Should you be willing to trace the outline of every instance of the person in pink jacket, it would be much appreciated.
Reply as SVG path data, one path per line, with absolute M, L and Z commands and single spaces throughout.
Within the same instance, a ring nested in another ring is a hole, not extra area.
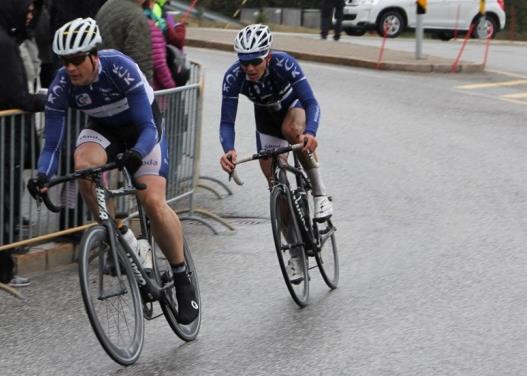
M 151 10 L 154 0 L 146 0 L 143 5 L 150 29 L 152 45 L 152 57 L 154 74 L 153 75 L 153 86 L 154 90 L 168 89 L 176 87 L 176 83 L 173 79 L 172 74 L 167 64 L 166 47 L 166 42 L 163 33 L 154 20 L 149 16 L 152 14 Z

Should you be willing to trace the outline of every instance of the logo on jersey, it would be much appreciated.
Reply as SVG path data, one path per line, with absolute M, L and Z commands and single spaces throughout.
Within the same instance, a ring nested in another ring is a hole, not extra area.
M 147 160 L 143 160 L 143 165 L 150 166 L 156 166 L 158 165 L 158 161 L 154 159 L 151 159 Z
M 91 98 L 90 97 L 87 93 L 83 93 L 75 96 L 75 100 L 78 106 L 81 107 L 90 105 L 92 102 Z
M 112 71 L 118 76 L 123 79 L 127 85 L 130 85 L 135 80 L 131 75 L 127 68 L 126 68 L 122 66 L 118 66 L 114 64 L 113 67 Z
M 230 91 L 230 87 L 236 80 L 239 76 L 240 72 L 241 72 L 240 67 L 236 67 L 236 68 L 232 70 L 232 72 L 227 75 L 224 80 L 223 91 L 224 92 L 228 92 Z
M 288 72 L 290 72 L 293 79 L 300 75 L 301 75 L 301 73 L 298 69 L 298 67 L 292 59 L 287 58 L 283 57 L 285 58 L 278 58 L 277 61 L 276 65 L 279 67 L 283 68 Z
M 48 92 L 48 98 L 49 103 L 54 104 L 55 104 L 55 100 L 60 96 L 61 96 L 64 91 L 64 85 L 66 84 L 66 80 L 64 76 L 63 75 L 60 79 L 58 84 L 53 86 Z

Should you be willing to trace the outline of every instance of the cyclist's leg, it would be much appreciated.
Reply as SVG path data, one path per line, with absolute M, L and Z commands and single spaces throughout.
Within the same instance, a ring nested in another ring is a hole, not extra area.
M 166 180 L 164 177 L 152 175 L 146 175 L 137 177 L 137 181 L 146 185 L 146 189 L 137 192 L 138 197 L 145 210 L 147 215 L 150 220 L 151 227 L 155 240 L 167 258 L 170 264 L 174 265 L 184 263 L 182 226 L 177 215 L 169 206 L 166 202 Z
M 288 144 L 287 140 L 271 135 L 262 133 L 258 131 L 256 132 L 257 142 L 257 150 L 282 147 L 287 146 Z M 272 186 L 273 180 L 272 161 L 269 159 L 260 159 L 259 161 L 262 172 L 266 178 L 270 189 Z M 282 158 L 286 161 L 286 155 Z
M 128 139 L 135 140 L 137 136 L 137 132 L 129 132 L 125 135 L 117 133 L 96 123 L 93 119 L 90 119 L 86 128 L 81 131 L 77 139 L 76 148 L 74 155 L 75 170 L 99 166 L 106 163 L 114 158 L 117 153 L 124 152 L 125 148 L 124 144 Z M 79 182 L 79 191 L 94 217 L 98 220 L 98 206 L 96 200 L 93 182 L 81 179 Z
M 265 149 L 276 148 L 289 145 L 282 134 L 281 127 L 286 111 L 273 111 L 266 108 L 255 106 L 256 134 L 256 146 L 258 151 Z M 272 161 L 269 159 L 260 159 L 259 162 L 261 169 L 268 182 L 269 188 L 271 188 L 273 181 Z M 284 159 L 288 158 L 285 155 Z
M 183 232 L 181 223 L 176 213 L 166 202 L 166 175 L 168 171 L 168 162 L 166 141 L 163 133 L 161 140 L 143 160 L 143 164 L 136 173 L 135 177 L 138 182 L 146 185 L 147 189 L 136 192 L 140 201 L 150 221 L 151 228 L 155 241 L 164 253 L 172 268 L 176 287 L 176 294 L 179 310 L 179 322 L 186 324 L 191 322 L 198 316 L 199 310 L 195 292 L 187 273 L 183 248 Z
M 326 188 L 321 175 L 318 160 L 318 156 L 314 153 L 310 157 L 307 152 L 299 151 L 297 155 L 311 182 L 313 195 L 315 198 L 315 217 L 321 219 L 329 218 L 332 214 L 332 205 L 327 196 Z M 302 136 L 306 125 L 306 118 L 305 111 L 298 103 L 292 105 L 289 109 L 282 123 L 282 132 L 284 136 L 291 144 L 303 142 Z
M 102 146 L 93 142 L 87 142 L 79 145 L 75 150 L 74 157 L 75 170 L 99 166 L 107 162 L 107 154 Z M 79 186 L 79 190 L 85 202 L 96 219 L 100 218 L 98 215 L 99 211 L 96 199 L 94 187 L 94 182 L 80 178 L 78 181 Z

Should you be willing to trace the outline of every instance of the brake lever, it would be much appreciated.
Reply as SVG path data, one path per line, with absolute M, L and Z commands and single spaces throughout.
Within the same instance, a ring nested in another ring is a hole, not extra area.
M 232 179 L 237 185 L 241 185 L 240 186 L 244 184 L 238 176 L 238 175 L 235 169 L 233 169 L 232 172 L 229 173 L 229 183 Z M 232 156 L 228 154 L 227 159 L 230 161 L 232 161 Z
M 229 175 L 229 182 L 232 178 L 237 185 L 243 185 L 244 183 L 239 177 L 236 171 L 234 169 Z

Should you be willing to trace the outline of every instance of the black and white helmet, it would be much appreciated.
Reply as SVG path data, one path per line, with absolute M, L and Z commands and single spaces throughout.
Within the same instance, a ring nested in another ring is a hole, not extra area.
M 261 24 L 253 24 L 247 26 L 240 31 L 236 37 L 234 43 L 234 50 L 237 52 L 240 59 L 253 59 L 257 57 L 264 57 L 269 53 L 272 43 L 272 35 L 268 26 Z
M 53 43 L 53 51 L 60 56 L 76 54 L 82 52 L 89 52 L 97 49 L 102 42 L 102 39 L 96 22 L 91 18 L 78 18 L 65 24 L 55 32 Z

